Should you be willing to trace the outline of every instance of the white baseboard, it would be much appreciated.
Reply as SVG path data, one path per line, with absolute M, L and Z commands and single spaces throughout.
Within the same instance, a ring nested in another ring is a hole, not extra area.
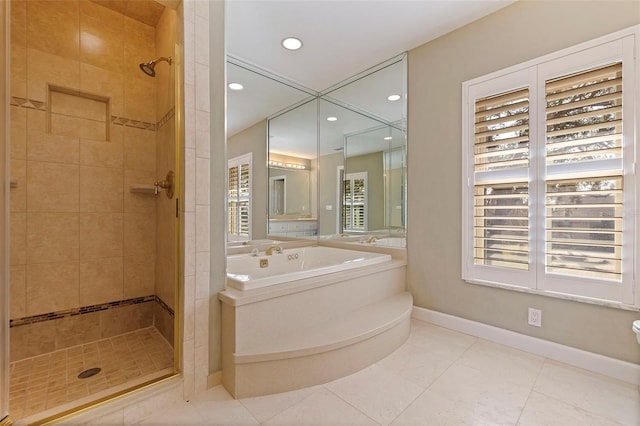
M 612 358 L 560 344 L 514 332 L 496 327 L 427 309 L 414 306 L 412 314 L 413 318 L 467 334 L 554 360 L 640 386 L 640 365 Z

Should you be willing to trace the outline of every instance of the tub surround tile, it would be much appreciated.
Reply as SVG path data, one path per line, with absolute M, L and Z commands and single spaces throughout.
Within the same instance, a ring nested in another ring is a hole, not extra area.
M 146 79 L 131 78 L 125 79 L 124 86 L 124 113 L 125 117 L 131 117 L 143 121 L 156 123 L 156 99 L 155 95 L 156 91 L 156 87 L 155 80 L 147 76 L 138 69 L 135 75 L 139 74 Z M 151 59 L 138 59 L 135 63 L 138 68 L 138 63 Z M 157 67 L 169 65 L 165 63 L 159 63 Z
M 49 163 L 34 161 L 30 161 L 27 165 L 27 209 L 31 212 L 79 212 L 79 166 L 75 165 Z
M 89 166 L 111 168 L 122 169 L 124 164 L 123 145 L 121 141 L 117 142 L 112 136 L 111 141 L 97 141 L 85 139 L 80 139 L 79 144 L 80 150 L 80 165 Z
M 47 51 L 35 48 L 29 45 L 27 52 L 27 94 L 29 99 L 43 102 L 47 102 L 47 85 L 54 85 L 63 87 L 70 89 L 79 90 L 79 85 L 80 63 L 76 60 L 47 52 Z
M 80 138 L 85 138 L 89 139 L 107 141 L 108 139 L 107 125 L 105 121 L 97 121 L 89 119 L 52 113 L 50 118 L 51 122 L 51 133 Z
M 71 164 L 78 164 L 80 147 L 78 138 L 74 136 L 67 136 L 49 133 L 42 131 L 34 130 L 30 130 L 28 134 L 27 149 L 27 159 L 30 161 L 37 161 L 58 163 Z
M 115 72 L 87 63 L 80 63 L 80 90 L 84 92 L 93 93 L 109 98 L 110 106 L 110 111 L 112 115 L 120 116 L 124 116 L 124 77 L 122 73 Z
M 100 320 L 98 311 L 90 314 L 71 316 L 52 321 L 55 325 L 55 349 L 58 350 L 98 340 L 100 339 Z
M 27 262 L 29 265 L 42 263 L 69 262 L 77 261 L 79 258 L 79 217 L 78 213 L 51 213 L 31 212 L 27 214 Z
M 10 170 L 11 180 L 15 181 L 17 186 L 10 188 L 10 211 L 13 213 L 22 212 L 26 212 L 26 197 L 27 193 L 26 189 L 27 179 L 27 162 L 24 160 L 12 160 L 10 162 Z
M 31 324 L 20 327 L 10 329 L 10 362 L 11 362 L 53 351 L 55 348 L 55 325 L 51 322 L 39 324 Z
M 101 337 L 104 338 L 116 336 L 116 335 L 126 333 L 142 328 L 150 327 L 153 323 L 153 304 L 146 303 L 124 306 L 119 309 L 113 309 L 101 311 L 100 312 Z
M 124 256 L 124 298 L 130 298 L 141 297 L 149 294 L 153 294 L 155 290 L 155 256 L 151 255 L 143 255 L 139 256 Z
M 124 32 L 127 36 L 124 40 L 124 53 L 123 74 L 130 78 L 147 81 L 153 79 L 145 75 L 139 68 L 139 64 L 156 58 L 155 41 L 155 28 L 125 16 L 124 19 Z
M 12 1 L 11 8 L 11 40 L 12 46 L 15 45 L 26 46 L 27 40 L 27 35 L 26 31 L 27 23 L 27 6 L 25 0 L 20 0 L 18 1 Z
M 108 258 L 119 256 L 123 256 L 123 249 L 124 217 L 122 213 L 80 213 L 80 260 Z
M 27 116 L 27 109 L 12 104 L 10 108 L 11 118 L 10 131 L 11 141 L 10 139 L 11 147 L 10 156 L 12 160 L 26 160 Z
M 156 172 L 156 148 L 155 133 L 140 129 L 129 127 L 124 127 L 124 161 L 126 170 L 136 170 Z
M 10 306 L 10 318 L 18 318 L 26 316 L 26 265 L 12 265 L 10 271 L 10 292 L 9 296 L 11 301 Z
M 49 89 L 48 109 L 51 114 L 67 116 L 94 121 L 107 122 L 109 117 L 108 110 L 108 98 L 96 94 L 79 91 L 67 91 L 66 89 L 53 86 Z
M 123 211 L 123 173 L 121 169 L 108 168 L 84 166 L 80 166 L 80 212 L 108 212 L 117 213 Z
M 124 16 L 121 14 L 91 2 L 80 2 L 80 57 L 83 62 L 108 70 L 119 73 L 123 72 L 124 22 Z
M 77 262 L 61 262 L 57 263 L 51 263 L 29 264 L 26 269 L 27 277 L 27 315 L 33 315 L 43 314 L 47 312 L 64 310 L 73 308 L 79 305 L 79 266 Z
M 78 59 L 79 55 L 79 2 L 61 1 L 45 1 L 29 0 L 27 4 L 27 29 L 28 45 L 43 51 L 50 52 L 68 59 Z M 59 25 L 62 21 L 66 25 Z
M 170 315 L 170 313 L 159 304 L 157 302 L 154 306 L 154 325 L 171 346 L 173 346 L 174 338 L 174 315 Z
M 80 306 L 99 304 L 123 299 L 123 257 L 114 257 L 112 258 L 104 258 L 96 260 L 80 262 Z
M 156 211 L 156 197 L 152 194 L 132 193 L 130 190 L 130 186 L 136 184 L 152 185 L 157 179 L 154 171 L 134 170 L 124 170 L 124 211 L 127 213 L 137 213 L 150 214 Z
M 156 222 L 155 213 L 150 214 L 136 213 L 124 213 L 124 256 L 132 256 L 155 255 L 156 249 L 156 243 L 155 232 Z
M 27 217 L 26 213 L 20 213 L 16 212 L 10 214 L 10 227 L 11 231 L 10 236 L 10 263 L 12 266 L 17 265 L 23 265 L 27 263 L 27 237 L 26 233 L 27 225 Z

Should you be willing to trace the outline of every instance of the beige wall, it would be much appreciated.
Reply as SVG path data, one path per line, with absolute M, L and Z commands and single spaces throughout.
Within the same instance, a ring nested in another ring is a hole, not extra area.
M 284 176 L 286 184 L 286 203 L 284 212 L 279 214 L 303 214 L 307 215 L 312 213 L 316 214 L 310 210 L 311 206 L 310 202 L 311 190 L 311 176 L 313 172 L 309 170 L 289 170 L 278 168 L 269 168 L 268 171 L 269 178 L 273 177 Z
M 640 349 L 630 328 L 633 320 L 640 317 L 640 313 L 464 283 L 461 277 L 461 82 L 609 33 L 640 23 L 640 3 L 632 1 L 552 1 L 522 1 L 409 52 L 408 189 L 409 193 L 408 282 L 416 305 L 631 362 L 639 363 Z M 527 325 L 527 307 L 542 309 L 542 329 Z M 437 195 L 424 189 L 437 183 Z
M 266 154 L 267 156 L 266 138 L 267 132 L 266 128 L 267 124 L 267 120 L 263 120 L 229 138 L 227 142 L 227 158 L 231 159 L 248 153 L 252 153 L 252 204 L 251 208 L 252 212 L 252 239 L 261 239 L 266 237 L 267 228 L 268 176 Z
M 327 235 L 336 234 L 338 231 L 336 227 L 340 205 L 338 201 L 337 192 L 337 168 L 344 165 L 344 154 L 341 152 L 333 154 L 320 156 L 319 185 L 319 202 L 318 210 L 319 226 L 318 235 Z M 326 210 L 326 205 L 332 205 L 332 210 Z

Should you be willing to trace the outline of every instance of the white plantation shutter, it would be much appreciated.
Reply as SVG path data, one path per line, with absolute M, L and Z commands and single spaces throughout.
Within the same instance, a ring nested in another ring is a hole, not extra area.
M 243 156 L 228 160 L 228 235 L 245 239 L 250 239 L 251 221 L 251 178 L 252 158 L 251 153 Z
M 358 173 L 350 173 L 346 175 L 343 184 L 343 229 L 347 231 L 367 231 L 367 219 L 366 215 L 367 205 L 367 172 L 360 172 Z
M 536 291 L 561 293 L 640 306 L 640 294 L 636 298 L 635 263 L 638 241 L 635 231 L 637 217 L 635 159 L 638 129 L 637 96 L 638 91 L 634 37 L 626 35 L 596 43 L 589 47 L 574 48 L 571 53 L 551 55 L 511 71 L 480 78 L 463 84 L 464 107 L 463 116 L 463 278 L 468 281 L 529 288 Z
M 522 169 L 524 178 L 529 165 L 529 88 L 522 88 L 517 90 L 507 92 L 475 100 L 474 153 L 474 263 L 477 264 L 519 269 L 528 269 L 529 260 L 528 229 L 528 182 L 524 180 L 517 182 L 502 183 L 500 174 L 490 172 L 508 169 Z

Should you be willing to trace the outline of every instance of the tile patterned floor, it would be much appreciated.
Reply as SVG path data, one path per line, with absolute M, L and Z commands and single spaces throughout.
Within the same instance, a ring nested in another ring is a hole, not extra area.
M 418 321 L 413 319 L 411 336 L 404 345 L 381 361 L 357 373 L 323 385 L 291 392 L 261 397 L 235 400 L 220 386 L 198 395 L 189 402 L 182 402 L 159 412 L 139 423 L 145 425 L 382 425 L 593 425 L 640 425 L 640 389 L 636 386 L 514 349 Z
M 173 366 L 173 349 L 155 328 L 151 327 L 87 344 L 80 345 L 11 363 L 9 367 L 10 377 L 10 412 L 13 419 L 17 420 L 124 384 L 131 380 L 149 376 Z M 103 370 L 96 375 L 82 380 L 77 377 L 80 372 L 93 367 L 98 367 Z

